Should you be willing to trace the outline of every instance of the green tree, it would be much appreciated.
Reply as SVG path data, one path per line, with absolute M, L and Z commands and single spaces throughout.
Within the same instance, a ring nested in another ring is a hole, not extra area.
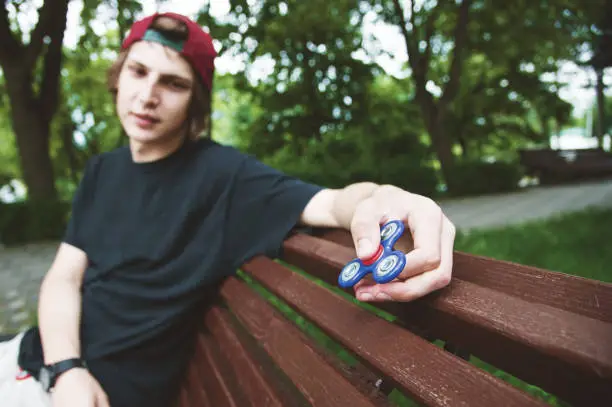
M 529 112 L 530 117 L 537 108 L 544 125 L 554 118 L 562 122 L 567 119 L 567 106 L 556 100 L 549 109 L 552 94 L 558 94 L 558 84 L 541 84 L 541 74 L 556 71 L 562 59 L 575 59 L 587 40 L 586 32 L 601 1 L 591 2 L 587 5 L 577 1 L 553 0 L 546 2 L 533 2 L 523 1 L 508 3 L 485 0 L 467 0 L 452 2 L 431 1 L 413 2 L 406 9 L 399 0 L 372 0 L 368 3 L 383 21 L 397 25 L 403 35 L 409 59 L 410 72 L 416 87 L 415 98 L 421 108 L 425 125 L 447 182 L 456 158 L 454 144 L 458 142 L 468 146 L 467 138 L 475 123 L 485 131 L 487 119 L 495 128 L 511 126 L 534 136 L 536 131 L 523 123 L 530 118 L 520 118 L 520 111 Z M 497 95 L 496 105 L 504 104 L 502 111 L 512 112 L 509 120 L 499 113 L 495 115 L 497 123 L 492 123 L 492 116 L 483 111 L 480 101 L 466 104 L 466 98 L 480 98 L 483 94 L 489 96 Z M 475 67 L 485 78 L 470 77 L 470 73 Z M 535 83 L 538 93 L 520 83 Z M 455 134 L 458 123 L 464 125 L 458 138 Z M 482 145 L 482 130 L 477 133 Z M 470 113 L 470 104 L 476 109 Z M 505 124 L 500 126 L 502 118 Z
M 19 177 L 20 174 L 15 144 L 15 140 L 9 119 L 9 102 L 4 82 L 4 77 L 0 75 L 0 161 L 2 165 L 0 168 L 0 188 L 7 184 L 12 180 Z
M 260 107 L 261 113 L 252 124 L 242 135 L 244 145 L 256 155 L 270 154 L 289 145 L 295 154 L 303 152 L 310 143 L 321 141 L 325 132 L 338 132 L 366 114 L 364 108 L 368 96 L 366 90 L 373 77 L 373 68 L 352 56 L 361 48 L 361 25 L 363 14 L 357 3 L 347 0 L 331 2 L 324 0 L 314 0 L 307 2 L 293 0 L 282 2 L 264 0 L 257 3 L 242 1 L 232 1 L 229 15 L 225 22 L 213 22 L 205 8 L 199 21 L 210 23 L 211 29 L 221 41 L 225 50 L 244 57 L 247 66 L 252 66 L 259 59 L 267 59 L 274 62 L 273 72 L 258 83 L 248 79 L 248 71 L 240 76 L 235 82 L 239 89 L 250 92 L 254 103 Z
M 100 82 L 105 75 L 102 71 L 104 51 L 117 49 L 120 41 L 142 7 L 138 0 L 85 0 L 81 15 L 81 21 L 84 31 L 74 52 L 64 49 L 63 45 L 67 11 L 69 0 L 46 0 L 38 11 L 38 23 L 29 33 L 18 22 L 18 16 L 32 7 L 30 2 L 19 0 L 2 4 L 0 11 L 0 61 L 9 103 L 7 111 L 18 152 L 20 171 L 28 190 L 28 197 L 34 199 L 53 199 L 57 198 L 56 175 L 64 176 L 65 168 L 72 170 L 72 180 L 76 179 L 76 172 L 82 165 L 74 151 L 74 131 L 78 131 L 83 117 L 91 123 L 91 114 L 83 109 L 100 107 L 90 103 L 80 104 L 79 92 L 83 92 L 95 98 L 104 90 L 101 86 L 78 85 L 65 84 L 66 69 L 61 75 L 66 53 L 70 53 L 70 63 L 79 67 L 71 77 L 83 83 L 83 77 L 89 74 L 92 79 Z M 99 37 L 93 30 L 91 22 L 101 8 L 116 10 L 113 19 L 118 28 L 108 36 Z M 59 165 L 53 161 L 60 146 L 67 155 L 68 165 Z M 106 109 L 101 109 L 102 116 L 108 116 Z M 105 126 L 93 126 L 93 131 Z M 91 135 L 92 131 L 88 128 L 86 134 Z
M 60 83 L 60 72 L 63 56 L 62 49 L 68 5 L 68 0 L 46 0 L 40 9 L 38 23 L 29 34 L 29 42 L 25 45 L 22 39 L 25 35 L 14 19 L 9 20 L 9 12 L 14 16 L 20 13 L 20 8 L 24 7 L 25 1 L 4 2 L 0 10 L 0 62 L 5 80 L 6 89 L 10 102 L 10 113 L 12 128 L 15 135 L 23 177 L 28 188 L 28 195 L 34 199 L 55 198 L 56 194 L 52 165 L 49 153 L 50 131 L 51 123 L 58 106 Z

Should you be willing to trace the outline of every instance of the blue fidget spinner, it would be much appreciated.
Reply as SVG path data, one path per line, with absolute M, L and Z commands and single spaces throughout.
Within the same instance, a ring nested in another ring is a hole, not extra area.
M 404 226 L 402 221 L 391 221 L 384 224 L 381 228 L 381 241 L 377 252 L 371 258 L 362 260 L 357 257 L 344 266 L 338 278 L 338 282 L 341 287 L 345 288 L 353 286 L 370 272 L 377 283 L 386 283 L 393 280 L 404 269 L 406 260 L 403 252 L 394 249 L 393 247 L 404 231 Z

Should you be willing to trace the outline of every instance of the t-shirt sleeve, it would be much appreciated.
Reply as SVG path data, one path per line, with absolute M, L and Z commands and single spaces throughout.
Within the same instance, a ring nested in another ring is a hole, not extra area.
M 87 196 L 90 194 L 92 178 L 92 170 L 94 159 L 90 159 L 87 163 L 81 179 L 73 197 L 71 211 L 66 230 L 63 237 L 63 242 L 71 245 L 85 251 L 84 244 L 81 238 L 80 229 L 83 223 L 83 214 L 87 204 Z
M 291 230 L 299 221 L 300 216 L 306 206 L 313 196 L 324 188 L 295 178 L 264 164 L 251 156 L 246 155 L 236 175 L 229 203 L 229 207 L 227 215 L 225 255 L 229 257 L 229 261 L 233 271 L 246 261 L 257 255 L 265 255 L 275 258 L 280 254 L 283 241 Z

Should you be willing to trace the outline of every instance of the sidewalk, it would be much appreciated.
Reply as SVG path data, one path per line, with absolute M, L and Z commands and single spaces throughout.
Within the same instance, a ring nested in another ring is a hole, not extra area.
M 557 214 L 581 210 L 590 207 L 612 207 L 612 180 L 562 186 L 532 187 L 519 192 L 501 195 L 463 198 L 440 203 L 441 207 L 458 229 L 463 230 L 478 228 L 486 228 L 521 223 L 529 221 L 548 218 Z
M 549 217 L 564 212 L 580 210 L 590 206 L 599 207 L 612 207 L 612 180 L 578 185 L 530 188 L 521 192 L 503 195 L 474 197 L 457 199 L 440 204 L 447 215 L 455 224 L 459 230 L 493 227 Z M 40 283 L 43 276 L 50 266 L 57 247 L 57 241 L 25 245 L 20 247 L 0 249 L 0 333 L 18 331 L 29 323 L 36 308 Z

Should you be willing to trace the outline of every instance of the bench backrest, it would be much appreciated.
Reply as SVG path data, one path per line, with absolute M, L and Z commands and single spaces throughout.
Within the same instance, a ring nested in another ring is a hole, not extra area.
M 186 376 L 181 396 L 181 406 L 388 406 L 398 392 L 425 406 L 531 406 L 548 404 L 481 368 L 483 361 L 575 405 L 608 405 L 612 397 L 612 285 L 516 264 L 455 252 L 454 280 L 449 286 L 420 300 L 409 303 L 359 304 L 351 294 L 337 288 L 336 280 L 341 267 L 356 255 L 348 232 L 322 229 L 314 236 L 297 233 L 286 240 L 282 262 L 259 256 L 243 265 L 241 276 L 227 279 L 220 290 L 224 303 L 203 312 L 197 349 Z M 411 249 L 410 238 L 403 237 L 397 245 L 407 251 Z M 269 294 L 262 295 L 259 283 Z
M 573 166 L 577 164 L 604 163 L 612 163 L 612 154 L 601 149 L 596 148 L 592 149 L 583 149 L 561 150 L 548 149 L 526 150 L 519 150 L 519 156 L 522 165 L 531 168 L 543 168 Z

